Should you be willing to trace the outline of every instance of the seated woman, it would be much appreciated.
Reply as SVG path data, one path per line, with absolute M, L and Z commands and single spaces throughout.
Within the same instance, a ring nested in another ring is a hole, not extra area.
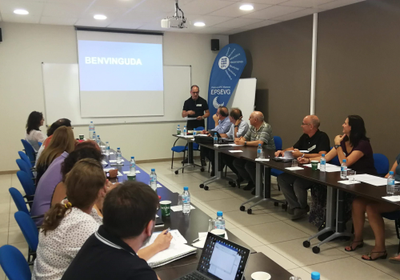
M 46 138 L 46 136 L 40 131 L 39 127 L 43 125 L 44 121 L 43 114 L 39 112 L 35 111 L 31 112 L 28 118 L 26 126 L 26 133 L 25 140 L 27 140 L 32 146 L 36 152 L 39 150 L 39 146 L 38 142 L 43 142 Z
M 75 164 L 71 171 L 67 174 L 65 183 L 68 200 L 55 205 L 46 213 L 44 222 L 39 235 L 39 244 L 37 250 L 37 256 L 33 268 L 32 279 L 45 280 L 60 279 L 88 237 L 97 231 L 101 221 L 93 207 L 96 202 L 104 198 L 108 190 L 108 184 L 102 166 L 97 160 L 91 159 L 82 159 Z M 152 245 L 138 251 L 138 255 L 143 259 L 147 260 L 157 253 L 169 247 L 172 237 L 170 233 L 164 232 L 164 234 L 160 234 Z
M 66 191 L 64 186 L 65 176 L 72 168 L 75 163 L 81 159 L 86 158 L 92 158 L 101 163 L 102 157 L 100 150 L 96 147 L 94 141 L 86 142 L 77 145 L 74 151 L 69 154 L 65 152 L 53 161 L 41 178 L 37 186 L 31 212 L 33 216 L 38 216 L 43 215 L 54 205 L 62 201 L 66 196 Z M 43 223 L 43 218 L 35 219 L 35 223 L 39 226 Z
M 62 126 L 71 127 L 71 122 L 69 119 L 63 118 L 64 119 L 60 119 L 55 122 L 48 128 L 47 133 L 47 137 L 42 144 L 39 149 L 37 153 L 35 166 L 36 166 L 38 159 L 45 148 L 50 142 L 52 138 L 52 136 L 56 129 Z
M 42 176 L 46 171 L 53 161 L 60 157 L 59 164 L 65 159 L 65 157 L 75 149 L 75 141 L 73 132 L 71 127 L 67 127 L 63 126 L 56 129 L 50 142 L 48 146 L 42 153 L 39 158 L 37 162 L 36 168 L 37 172 L 36 181 L 37 186 Z
M 350 245 L 344 248 L 347 251 L 354 251 L 359 248 L 363 248 L 363 231 L 365 219 L 365 213 L 367 213 L 368 219 L 375 236 L 375 245 L 369 254 L 361 256 L 363 260 L 373 261 L 379 259 L 385 259 L 387 255 L 385 243 L 385 224 L 382 215 L 384 213 L 400 211 L 400 206 L 387 203 L 374 201 L 359 197 L 353 201 L 352 209 L 352 213 L 354 229 L 354 239 Z M 395 179 L 400 181 L 400 166 L 398 165 L 400 161 L 400 153 L 396 159 L 396 160 L 391 169 L 395 174 Z M 392 261 L 400 262 L 400 255 L 389 259 Z M 388 177 L 389 173 L 385 176 Z
M 374 166 L 373 151 L 368 138 L 366 136 L 366 131 L 363 119 L 357 115 L 349 115 L 342 126 L 343 128 L 343 135 L 337 135 L 334 140 L 335 146 L 326 154 L 326 161 L 329 161 L 338 156 L 340 164 L 346 158 L 346 165 L 358 173 L 366 173 L 376 175 L 377 173 Z M 313 213 L 313 219 L 318 220 L 324 220 L 324 213 L 326 201 L 326 192 L 325 195 L 320 195 L 318 201 L 313 201 L 313 208 L 317 208 L 321 210 L 319 213 Z M 345 223 L 350 218 L 351 210 L 351 205 L 355 195 L 349 193 L 345 193 L 344 218 Z M 298 158 L 299 163 L 309 163 L 313 160 L 320 160 L 320 156 L 316 158 Z M 329 234 L 323 236 L 328 236 Z

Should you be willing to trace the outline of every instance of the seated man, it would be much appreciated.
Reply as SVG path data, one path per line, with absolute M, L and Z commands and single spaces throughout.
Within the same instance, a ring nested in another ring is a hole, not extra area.
M 235 139 L 235 144 L 247 146 L 257 147 L 259 143 L 262 144 L 263 148 L 275 150 L 275 145 L 272 133 L 272 127 L 264 121 L 264 116 L 260 111 L 255 111 L 251 113 L 249 120 L 250 122 L 250 128 L 247 133 L 243 136 L 239 138 Z M 255 177 L 256 173 L 255 166 L 255 162 L 237 158 L 233 162 L 234 167 L 236 168 L 240 176 L 244 179 L 248 181 L 248 185 L 243 190 L 252 190 L 255 186 Z M 253 195 L 256 192 L 252 191 Z
M 85 243 L 65 273 L 62 279 L 84 280 L 89 279 L 116 279 L 120 280 L 129 279 L 157 280 L 157 275 L 149 266 L 146 261 L 140 258 L 136 253 L 147 239 L 151 236 L 154 229 L 156 212 L 159 206 L 159 200 L 157 194 L 147 185 L 140 182 L 126 181 L 108 193 L 105 199 L 103 209 L 103 224 Z
M 330 143 L 329 138 L 326 133 L 319 130 L 320 123 L 318 117 L 315 115 L 309 115 L 304 118 L 301 126 L 303 130 L 303 134 L 293 146 L 282 151 L 280 150 L 275 153 L 275 156 L 283 156 L 285 151 L 292 151 L 294 158 L 302 157 L 307 158 L 312 158 L 324 153 L 326 154 L 330 149 Z M 307 202 L 307 191 L 314 183 L 286 173 L 284 173 L 278 176 L 277 180 L 283 194 L 288 203 L 288 213 L 292 215 L 292 220 L 296 220 L 301 218 L 306 215 L 309 210 Z M 308 150 L 308 153 L 303 153 L 298 150 Z
M 229 119 L 231 123 L 231 125 L 229 131 L 225 134 L 221 134 L 220 133 L 221 137 L 230 139 L 235 140 L 233 139 L 239 138 L 243 136 L 248 132 L 249 126 L 247 122 L 242 120 L 243 119 L 242 112 L 239 108 L 232 108 L 231 111 L 229 115 Z M 221 170 L 226 164 L 238 177 L 237 182 L 241 183 L 244 179 L 241 177 L 236 169 L 233 164 L 234 157 L 228 156 L 230 155 L 223 154 L 222 157 L 222 165 Z
M 207 134 L 212 137 L 214 136 L 214 132 L 218 132 L 221 136 L 221 134 L 226 134 L 229 130 L 231 126 L 231 123 L 229 119 L 229 110 L 224 106 L 220 106 L 217 111 L 217 113 L 213 115 L 213 118 L 215 122 L 215 128 L 214 128 L 207 132 L 208 131 L 203 130 L 203 134 L 209 133 Z M 212 169 L 211 176 L 214 176 L 214 151 L 210 149 L 203 147 L 202 147 L 204 155 L 209 159 L 212 165 Z

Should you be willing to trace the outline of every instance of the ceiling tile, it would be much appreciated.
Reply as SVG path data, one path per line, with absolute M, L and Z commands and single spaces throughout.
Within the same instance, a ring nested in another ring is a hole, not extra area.
M 277 6 L 271 6 L 271 7 L 264 9 L 260 11 L 256 11 L 250 14 L 243 16 L 245 18 L 264 19 L 264 20 L 274 18 L 280 16 L 298 11 L 304 9 L 304 8 L 297 7 Z
M 0 3 L 0 10 L 1 14 L 5 14 L 7 13 L 12 14 L 15 9 L 26 9 L 29 13 L 31 15 L 41 15 L 43 9 L 44 3 L 40 2 L 27 1 L 15 0 L 1 0 Z
M 334 2 L 336 0 L 290 0 L 288 1 L 283 3 L 280 5 L 285 6 L 301 7 L 308 8 L 315 8 L 319 6 L 320 5 L 325 4 L 330 2 Z
M 234 4 L 233 2 L 217 0 L 198 0 L 182 5 L 180 5 L 182 10 L 186 13 L 191 14 L 201 14 L 203 15 L 208 14 L 220 9 Z
M 243 26 L 256 23 L 262 21 L 257 19 L 241 18 L 236 18 L 216 25 L 213 27 L 222 28 L 231 28 L 231 29 L 243 27 Z
M 296 12 L 272 18 L 272 20 L 283 21 L 285 21 L 310 15 L 314 13 L 318 13 L 320 11 L 316 8 L 307 8 L 309 9 L 304 9 Z
M 252 13 L 255 11 L 261 10 L 271 6 L 271 5 L 262 4 L 254 3 L 246 3 L 249 4 L 253 4 L 255 10 L 251 11 L 243 11 L 239 9 L 239 7 L 244 4 L 242 2 L 238 2 L 218 10 L 209 14 L 210 15 L 218 16 L 235 17 L 239 17 L 248 14 Z
M 251 0 L 252 3 L 258 3 L 262 4 L 275 5 L 283 3 L 289 0 Z M 241 0 L 240 2 L 241 2 L 245 3 L 246 1 Z
M 192 29 L 191 31 L 192 33 L 203 34 L 223 35 L 227 33 L 227 32 L 231 30 L 230 28 L 206 28 L 202 29 L 194 30 Z
M 2 13 L 2 17 L 3 21 L 7 22 L 11 22 L 30 23 L 39 23 L 40 19 L 40 15 L 32 15 L 32 14 L 21 16 L 22 15 L 17 15 L 13 13 Z
M 83 12 L 90 7 L 86 4 L 82 3 L 73 2 L 71 3 L 45 3 L 42 15 L 44 16 L 53 17 L 78 18 L 83 14 Z
M 322 10 L 326 10 L 333 9 L 344 6 L 357 3 L 359 2 L 363 2 L 365 0 L 335 0 L 337 1 L 326 3 L 328 4 L 323 4 L 319 6 L 319 9 Z
M 113 28 L 131 29 L 136 29 L 143 25 L 143 22 L 138 21 L 124 20 L 122 21 L 115 21 L 108 25 L 108 27 Z
M 191 14 L 187 15 L 187 16 L 189 23 L 189 25 L 193 25 L 195 22 L 200 21 L 204 22 L 206 24 L 206 28 L 210 26 L 224 22 L 225 22 L 232 19 L 231 17 L 214 16 L 202 15 L 189 15 Z
M 111 19 L 101 20 L 96 20 L 93 18 L 81 18 L 74 24 L 77 26 L 97 27 L 107 27 L 112 21 Z
M 40 22 L 41 24 L 60 25 L 75 25 L 75 24 L 78 20 L 78 18 L 66 17 L 55 17 L 43 16 L 40 18 Z

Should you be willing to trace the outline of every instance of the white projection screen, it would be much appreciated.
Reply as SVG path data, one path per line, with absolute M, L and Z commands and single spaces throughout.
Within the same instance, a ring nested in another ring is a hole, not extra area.
M 163 50 L 163 36 L 131 33 L 121 33 L 77 30 L 80 101 L 81 117 L 115 117 L 164 116 Z

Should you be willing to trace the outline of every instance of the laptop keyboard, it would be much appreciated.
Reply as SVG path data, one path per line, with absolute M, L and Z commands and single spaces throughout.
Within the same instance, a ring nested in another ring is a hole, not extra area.
M 209 278 L 197 272 L 193 272 L 180 278 L 178 279 L 181 280 L 209 280 Z

